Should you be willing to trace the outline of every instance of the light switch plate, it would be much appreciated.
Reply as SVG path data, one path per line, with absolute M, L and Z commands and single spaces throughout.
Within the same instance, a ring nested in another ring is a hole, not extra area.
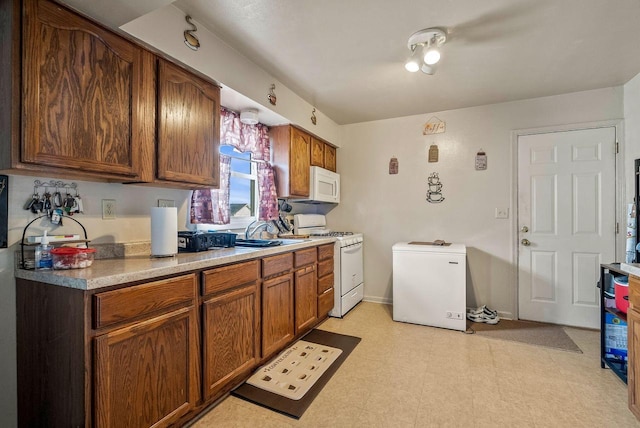
M 498 219 L 508 219 L 509 217 L 509 209 L 507 208 L 495 208 L 495 218 Z

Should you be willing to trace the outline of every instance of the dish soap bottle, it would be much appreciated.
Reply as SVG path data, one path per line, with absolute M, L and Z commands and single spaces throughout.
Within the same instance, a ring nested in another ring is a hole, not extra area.
M 51 245 L 49 245 L 49 239 L 47 235 L 47 231 L 44 231 L 44 234 L 41 240 L 41 244 L 36 247 L 35 252 L 35 263 L 36 269 L 44 270 L 47 269 L 52 269 L 53 265 L 51 251 Z

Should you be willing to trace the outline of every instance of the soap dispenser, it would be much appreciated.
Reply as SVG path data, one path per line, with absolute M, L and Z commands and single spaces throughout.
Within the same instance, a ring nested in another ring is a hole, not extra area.
M 44 270 L 48 269 L 52 269 L 53 265 L 51 251 L 51 245 L 49 245 L 49 238 L 45 230 L 40 245 L 38 245 L 35 250 L 35 265 L 36 269 Z

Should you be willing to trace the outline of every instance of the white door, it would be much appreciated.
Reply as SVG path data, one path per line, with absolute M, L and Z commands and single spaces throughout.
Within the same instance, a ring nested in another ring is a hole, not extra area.
M 615 127 L 600 128 L 530 135 L 518 137 L 518 167 L 519 285 L 519 318 L 522 319 L 593 328 L 600 328 L 598 288 L 599 264 L 614 262 L 615 255 Z

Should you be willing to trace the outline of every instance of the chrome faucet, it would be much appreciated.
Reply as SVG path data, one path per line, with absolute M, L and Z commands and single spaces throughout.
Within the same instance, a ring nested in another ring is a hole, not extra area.
M 251 239 L 251 238 L 259 229 L 264 228 L 265 230 L 269 227 L 269 223 L 267 222 L 262 221 L 258 220 L 255 220 L 248 225 L 245 230 L 245 239 Z M 260 223 L 253 228 L 253 230 L 251 229 L 253 225 L 257 224 L 255 223 Z

